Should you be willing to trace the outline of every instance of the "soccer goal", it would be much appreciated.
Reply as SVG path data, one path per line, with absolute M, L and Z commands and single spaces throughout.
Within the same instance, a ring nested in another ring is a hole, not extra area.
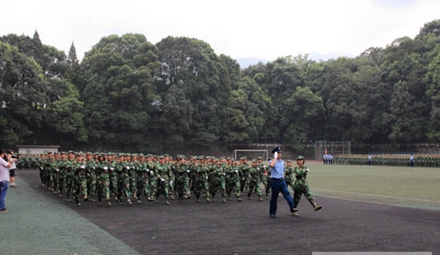
M 268 150 L 261 150 L 243 149 L 238 149 L 233 151 L 233 155 L 231 156 L 235 159 L 238 159 L 244 156 L 249 160 L 256 159 L 259 157 L 262 157 L 264 161 L 267 161 L 268 159 Z
M 315 144 L 315 160 L 322 160 L 324 154 L 329 154 L 333 155 L 342 154 L 351 154 L 351 141 L 316 141 Z

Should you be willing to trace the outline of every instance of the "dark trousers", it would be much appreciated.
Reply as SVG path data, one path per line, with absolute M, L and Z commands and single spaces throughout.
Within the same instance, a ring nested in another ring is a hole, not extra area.
M 291 211 L 295 206 L 292 198 L 289 192 L 288 187 L 284 179 L 279 179 L 271 178 L 271 190 L 270 211 L 270 215 L 276 215 L 277 209 L 277 201 L 279 193 L 280 192 L 282 193 L 288 204 Z

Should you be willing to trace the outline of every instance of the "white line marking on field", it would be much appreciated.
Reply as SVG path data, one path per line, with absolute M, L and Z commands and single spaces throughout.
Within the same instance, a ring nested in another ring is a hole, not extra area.
M 433 203 L 440 203 L 440 201 L 423 199 L 413 198 L 409 198 L 392 196 L 375 194 L 363 193 L 357 192 L 343 191 L 324 189 L 317 189 L 315 188 L 314 190 L 327 192 L 344 193 L 352 194 L 357 195 L 371 196 L 396 199 L 400 199 L 417 201 Z

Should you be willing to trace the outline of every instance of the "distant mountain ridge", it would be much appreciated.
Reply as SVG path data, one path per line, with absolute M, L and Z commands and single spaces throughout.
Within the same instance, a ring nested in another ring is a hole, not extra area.
M 255 57 L 250 57 L 246 58 L 242 58 L 236 59 L 236 60 L 239 64 L 242 69 L 248 68 L 249 66 L 258 64 L 259 62 L 263 62 L 261 63 L 265 64 L 270 61 L 267 60 Z
M 330 52 L 326 54 L 321 54 L 313 52 L 308 54 L 308 58 L 318 62 L 321 61 L 327 61 L 331 59 L 336 59 L 340 57 L 343 57 L 354 58 L 355 56 L 351 54 L 336 52 Z M 274 60 L 269 60 L 263 59 L 256 57 L 248 57 L 246 58 L 242 58 L 236 59 L 242 69 L 248 68 L 249 66 L 258 64 L 260 62 L 264 64 Z

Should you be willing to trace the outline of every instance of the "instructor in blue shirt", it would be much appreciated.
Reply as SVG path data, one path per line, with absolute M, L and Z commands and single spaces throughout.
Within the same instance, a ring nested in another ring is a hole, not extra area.
M 289 205 L 290 211 L 292 214 L 297 211 L 295 207 L 294 202 L 288 190 L 288 187 L 284 179 L 284 162 L 281 158 L 282 152 L 280 147 L 276 147 L 272 152 L 274 155 L 274 160 L 270 161 L 269 165 L 271 169 L 271 189 L 270 212 L 270 218 L 276 218 L 277 208 L 277 201 L 279 192 L 281 192 Z

